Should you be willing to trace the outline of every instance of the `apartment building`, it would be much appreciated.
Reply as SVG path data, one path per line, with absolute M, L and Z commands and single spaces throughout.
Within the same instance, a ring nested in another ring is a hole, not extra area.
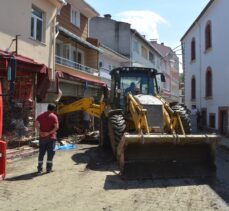
M 99 73 L 102 81 L 107 84 L 108 87 L 111 87 L 111 78 L 110 71 L 115 68 L 119 67 L 124 66 L 130 62 L 128 58 L 121 54 L 102 44 L 100 44 L 100 48 L 102 51 L 103 52 L 99 54 Z
M 109 14 L 107 14 L 103 17 L 95 17 L 90 20 L 90 36 L 97 39 L 104 45 L 124 56 L 130 60 L 122 65 L 127 66 L 140 66 L 157 68 L 157 60 L 161 56 L 152 46 L 145 38 L 145 37 L 139 34 L 136 30 L 132 29 L 130 24 L 113 20 Z
M 196 19 L 181 39 L 183 50 L 184 77 L 185 85 L 185 103 L 190 109 L 193 104 L 198 108 L 201 113 L 201 123 L 202 127 L 207 128 L 214 131 L 218 131 L 223 134 L 229 134 L 229 99 L 227 91 L 227 86 L 229 75 L 228 66 L 229 68 L 229 59 L 228 61 L 229 49 L 228 47 L 229 41 L 225 38 L 229 36 L 229 31 L 228 27 L 225 27 L 227 21 L 229 17 L 228 11 L 229 3 L 227 0 L 211 0 Z
M 90 36 L 91 36 L 97 39 L 104 45 L 124 56 L 130 60 L 128 62 L 122 63 L 123 66 L 127 66 L 148 67 L 157 69 L 159 72 L 163 72 L 166 76 L 167 82 L 164 84 L 159 84 L 161 88 L 160 90 L 162 95 L 169 101 L 174 101 L 178 102 L 179 90 L 179 61 L 172 49 L 167 46 L 162 46 L 160 47 L 155 43 L 146 40 L 145 36 L 140 34 L 137 30 L 131 28 L 130 24 L 113 20 L 109 14 L 107 14 L 103 17 L 95 17 L 90 20 Z M 172 65 L 169 61 L 173 58 L 174 62 Z
M 105 84 L 100 78 L 98 69 L 99 65 L 99 55 L 101 51 L 97 40 L 89 37 L 89 19 L 98 16 L 98 12 L 84 1 L 82 0 L 67 0 L 67 5 L 63 6 L 57 18 L 57 31 L 56 46 L 55 67 L 59 90 L 62 92 L 61 103 L 68 103 L 86 97 L 93 97 L 96 102 L 101 98 L 101 89 Z M 82 125 L 81 122 L 83 117 L 82 112 L 75 112 L 74 114 L 68 115 L 64 121 L 67 129 L 72 130 L 73 125 Z M 49 98 L 51 98 L 51 94 L 49 94 Z
M 56 17 L 57 13 L 65 2 L 64 0 L 22 0 L 18 1 L 10 0 L 2 0 L 0 8 L 0 75 L 3 91 L 5 95 L 3 100 L 4 104 L 4 136 L 6 136 L 6 140 L 19 140 L 23 136 L 27 136 L 29 138 L 34 136 L 34 129 L 33 124 L 36 113 L 37 106 L 37 102 L 41 101 L 45 98 L 45 94 L 54 75 L 55 35 Z
M 159 52 L 162 56 L 159 62 L 160 62 L 159 68 L 161 72 L 163 72 L 165 76 L 166 81 L 162 86 L 162 90 L 161 95 L 170 102 L 179 102 L 179 59 L 175 52 L 170 48 L 172 47 L 167 46 L 163 43 L 157 43 L 157 41 L 151 41 L 152 46 Z

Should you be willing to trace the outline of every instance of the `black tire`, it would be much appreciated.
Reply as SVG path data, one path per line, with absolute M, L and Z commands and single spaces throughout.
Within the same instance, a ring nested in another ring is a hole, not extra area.
M 110 140 L 113 152 L 116 157 L 116 153 L 117 147 L 125 131 L 126 127 L 126 125 L 124 117 L 122 114 L 114 114 L 110 116 L 108 121 L 109 129 Z
M 186 135 L 187 134 L 191 134 L 192 131 L 191 126 L 191 122 L 189 113 L 186 107 L 178 104 L 173 106 L 172 105 L 172 110 L 173 110 L 180 113 L 180 117 L 183 124 L 184 130 Z M 175 129 L 178 134 L 182 134 L 182 131 L 180 127 L 179 126 L 175 128 Z
M 101 116 L 100 123 L 100 134 L 99 145 L 102 147 L 108 149 L 106 148 L 111 148 L 110 139 L 108 131 L 108 119 L 104 114 Z

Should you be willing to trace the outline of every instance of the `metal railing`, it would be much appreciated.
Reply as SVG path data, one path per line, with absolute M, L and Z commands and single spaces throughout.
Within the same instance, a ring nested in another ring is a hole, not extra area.
M 56 55 L 56 61 L 54 61 L 58 64 L 65 65 L 63 66 L 71 67 L 71 68 L 79 70 L 85 72 L 89 73 L 93 75 L 98 75 L 99 73 L 99 71 L 93 68 L 85 66 L 76 62 L 72 61 L 62 57 Z

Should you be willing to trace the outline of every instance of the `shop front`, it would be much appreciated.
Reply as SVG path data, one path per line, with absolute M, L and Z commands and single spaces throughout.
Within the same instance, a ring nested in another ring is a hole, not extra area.
M 2 83 L 3 99 L 3 138 L 7 141 L 9 145 L 24 143 L 28 140 L 33 139 L 35 135 L 34 124 L 36 106 L 36 102 L 43 99 L 47 90 L 49 86 L 48 68 L 44 65 L 40 64 L 29 58 L 2 51 L 0 51 L 0 79 Z M 21 142 L 17 142 L 20 140 Z
M 93 99 L 95 103 L 99 103 L 101 97 L 103 92 L 103 89 L 106 88 L 106 84 L 98 79 L 92 78 L 89 76 L 84 76 L 69 74 L 59 71 L 58 72 L 58 77 L 59 89 L 61 90 L 62 96 L 58 103 L 61 104 L 68 104 L 81 99 L 85 97 L 89 97 Z M 60 129 L 59 133 L 61 137 L 68 134 L 76 134 L 74 133 L 80 134 L 85 132 L 84 123 L 84 119 L 89 116 L 83 111 L 79 110 L 80 111 L 73 112 L 69 114 L 65 114 L 64 116 L 59 116 L 60 120 Z M 99 127 L 99 119 L 94 118 L 90 116 L 90 130 L 97 130 Z

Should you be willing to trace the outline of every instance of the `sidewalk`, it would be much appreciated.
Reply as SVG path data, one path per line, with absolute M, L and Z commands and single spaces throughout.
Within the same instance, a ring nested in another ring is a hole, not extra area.
M 38 153 L 38 148 L 36 148 L 25 145 L 25 146 L 20 147 L 12 149 L 7 149 L 7 162 L 11 163 L 10 162 L 31 156 L 37 153 Z M 218 142 L 218 146 L 223 148 L 229 150 L 229 137 L 222 136 L 221 140 Z
M 7 161 L 8 163 L 28 157 L 38 153 L 39 149 L 38 148 L 38 140 L 34 140 L 36 141 L 30 143 L 30 145 L 24 145 L 20 147 L 16 147 L 11 149 L 7 149 L 6 155 Z M 93 131 L 95 132 L 90 132 L 85 135 L 74 135 L 70 136 L 67 138 L 62 138 L 61 141 L 62 144 L 71 143 L 75 144 L 81 142 L 82 140 L 89 141 L 89 142 L 92 141 L 98 140 L 98 131 Z
M 23 158 L 29 157 L 29 156 L 33 155 L 38 152 L 38 148 L 34 148 L 26 145 L 25 146 L 19 147 L 12 149 L 7 149 L 6 156 L 8 164 L 9 163 L 14 161 L 19 160 Z
M 221 140 L 219 141 L 218 145 L 223 148 L 229 150 L 229 137 L 222 136 Z

